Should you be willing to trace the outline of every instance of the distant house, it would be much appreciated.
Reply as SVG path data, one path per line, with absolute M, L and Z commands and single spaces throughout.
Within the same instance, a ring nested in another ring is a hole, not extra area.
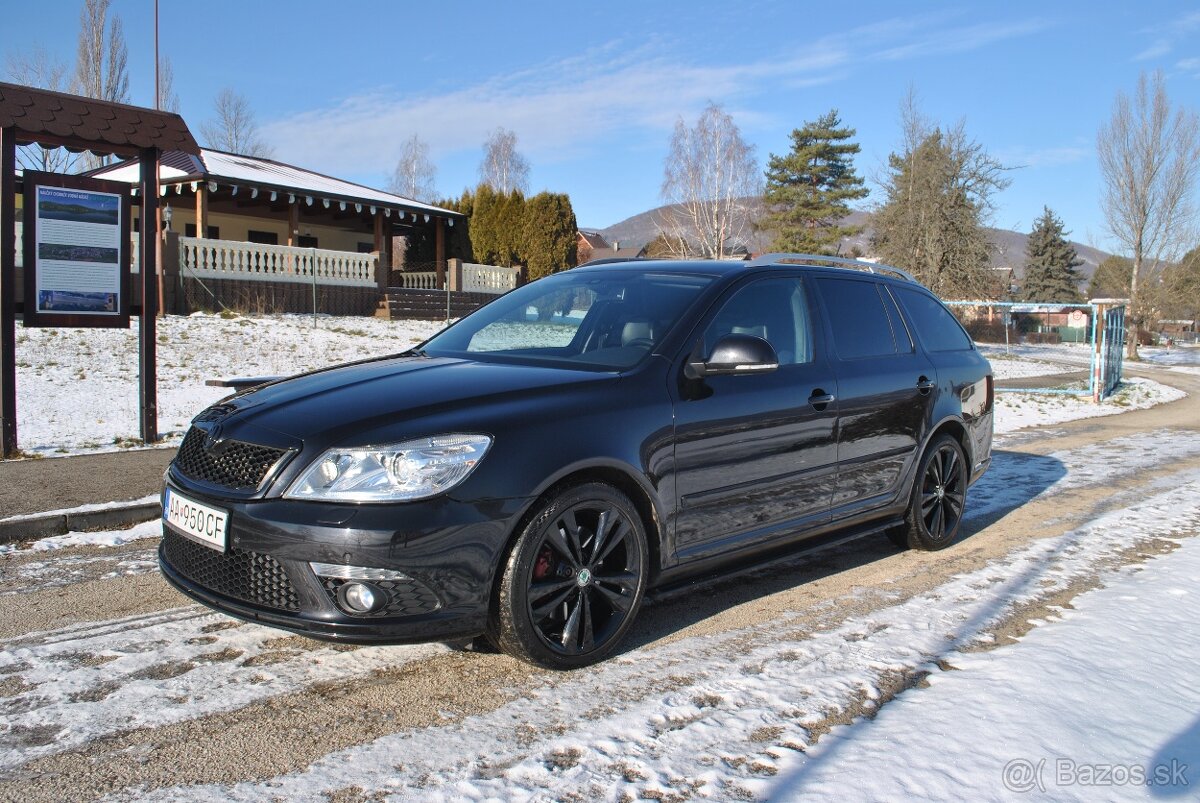
M 621 247 L 620 242 L 614 242 L 611 247 L 596 249 L 591 252 L 589 261 L 593 261 L 603 259 L 632 259 L 644 256 L 646 248 L 645 246 Z M 582 259 L 578 264 L 583 264 Z
M 577 263 L 580 264 L 590 261 L 594 258 L 594 252 L 598 249 L 610 249 L 609 244 L 603 236 L 598 232 L 593 232 L 577 231 Z

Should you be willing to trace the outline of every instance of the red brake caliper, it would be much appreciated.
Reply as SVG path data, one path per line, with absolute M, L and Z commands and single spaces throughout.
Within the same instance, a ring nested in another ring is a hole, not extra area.
M 552 552 L 548 546 L 544 546 L 536 558 L 533 573 L 533 580 L 542 580 L 550 573 L 552 558 Z

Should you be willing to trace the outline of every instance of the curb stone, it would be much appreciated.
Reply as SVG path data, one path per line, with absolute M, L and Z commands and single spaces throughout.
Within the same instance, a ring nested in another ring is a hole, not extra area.
M 159 502 L 126 505 L 96 510 L 35 516 L 0 523 L 0 544 L 5 544 L 32 540 L 66 534 L 73 531 L 125 528 L 160 517 L 162 508 Z

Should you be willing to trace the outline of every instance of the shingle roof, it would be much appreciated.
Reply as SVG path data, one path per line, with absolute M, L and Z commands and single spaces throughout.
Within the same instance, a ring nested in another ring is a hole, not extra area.
M 160 182 L 164 185 L 201 180 L 249 188 L 272 189 L 311 196 L 315 198 L 369 204 L 415 212 L 427 212 L 441 216 L 462 217 L 460 213 L 318 173 L 271 159 L 235 154 L 203 148 L 196 156 L 179 152 L 165 153 L 160 162 Z M 108 179 L 134 182 L 138 181 L 138 162 L 125 162 L 93 171 L 92 175 Z
M 144 148 L 199 153 L 199 147 L 182 118 L 176 114 L 0 82 L 0 127 L 14 127 L 18 141 L 40 144 L 51 147 L 66 144 L 73 150 L 89 149 L 96 152 L 131 155 Z
M 592 249 L 610 248 L 610 245 L 602 235 L 598 233 L 579 231 L 579 234 Z

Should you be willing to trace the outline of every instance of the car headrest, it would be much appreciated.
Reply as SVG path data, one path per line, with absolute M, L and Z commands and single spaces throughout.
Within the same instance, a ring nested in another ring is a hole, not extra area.
M 622 329 L 621 336 L 621 346 L 626 345 L 633 341 L 641 339 L 653 339 L 653 327 L 651 322 L 647 320 L 632 320 L 625 323 Z

